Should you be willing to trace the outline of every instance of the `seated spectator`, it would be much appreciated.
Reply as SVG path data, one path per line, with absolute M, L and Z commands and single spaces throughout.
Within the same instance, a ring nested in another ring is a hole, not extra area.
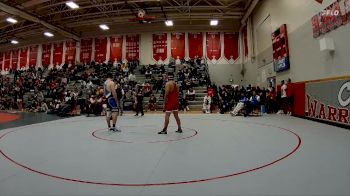
M 180 100 L 179 98 L 180 104 L 180 110 L 186 111 L 185 112 L 190 110 L 188 101 L 181 95 Z
M 229 102 L 228 104 L 227 100 L 221 99 L 220 98 L 219 105 L 220 114 L 224 114 L 229 111 Z
M 211 97 L 207 95 L 206 94 L 203 100 L 203 113 L 204 113 L 208 114 L 212 112 L 210 110 L 211 102 Z
M 188 100 L 193 101 L 195 100 L 195 95 L 196 95 L 195 91 L 192 87 L 187 91 L 186 95 L 186 99 Z
M 152 93 L 152 85 L 151 87 L 150 83 L 146 82 L 144 85 L 144 95 L 145 97 L 149 97 Z
M 249 115 L 251 113 L 259 109 L 260 109 L 260 96 L 256 94 L 256 92 L 254 89 L 252 92 L 252 96 L 250 97 L 248 102 L 246 104 L 246 111 L 244 115 L 245 117 Z
M 242 91 L 240 96 L 239 101 L 233 111 L 229 113 L 233 116 L 237 116 L 242 109 L 244 109 L 244 108 L 246 104 L 249 100 L 248 99 Z
M 47 113 L 49 110 L 49 108 L 46 102 L 47 101 L 43 101 L 41 104 L 40 108 L 38 112 L 43 112 Z
M 89 118 L 90 114 L 98 115 L 98 106 L 97 97 L 94 95 L 93 95 L 89 98 L 88 103 L 87 115 Z
M 152 71 L 150 69 L 147 69 L 146 73 L 145 71 L 145 75 L 146 79 L 150 79 L 152 75 Z
M 128 76 L 129 70 L 128 65 L 127 64 L 123 64 L 122 66 L 122 70 L 124 74 L 124 76 Z
M 157 106 L 156 103 L 157 105 L 157 100 L 155 96 L 153 95 L 155 94 L 152 94 L 149 100 L 148 107 L 149 110 L 152 111 L 156 111 L 157 107 Z

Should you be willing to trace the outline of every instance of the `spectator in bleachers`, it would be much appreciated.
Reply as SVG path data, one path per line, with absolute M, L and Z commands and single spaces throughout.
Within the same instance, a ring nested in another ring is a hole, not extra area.
M 148 107 L 149 110 L 152 111 L 156 111 L 157 110 L 156 103 L 157 105 L 157 100 L 155 96 L 153 95 L 155 94 L 152 94 L 149 100 Z
M 149 69 L 147 69 L 145 73 L 145 75 L 146 79 L 150 79 L 152 76 L 152 71 Z
M 137 81 L 136 80 L 136 75 L 132 72 L 131 71 L 128 77 L 129 84 L 133 86 L 136 85 Z
M 195 99 L 196 94 L 195 90 L 191 87 L 187 92 L 186 95 L 186 99 L 192 101 L 196 100 Z

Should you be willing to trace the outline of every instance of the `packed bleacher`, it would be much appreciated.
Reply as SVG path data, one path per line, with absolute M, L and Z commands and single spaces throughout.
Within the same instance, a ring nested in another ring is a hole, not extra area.
M 161 110 L 163 105 L 164 87 L 167 80 L 171 77 L 179 82 L 182 93 L 180 99 L 183 107 L 189 109 L 189 104 L 193 99 L 188 100 L 185 91 L 191 88 L 202 86 L 206 86 L 210 83 L 205 63 L 195 60 L 190 60 L 188 61 L 182 61 L 179 65 L 172 61 L 167 65 L 162 64 L 144 65 L 139 65 L 139 61 L 133 61 L 126 63 L 118 62 L 98 63 L 94 62 L 74 65 L 68 64 L 61 66 L 55 66 L 53 69 L 43 68 L 23 70 L 18 70 L 6 75 L 1 75 L 0 110 L 14 110 L 34 112 L 45 112 L 49 114 L 55 114 L 60 116 L 75 115 L 82 113 L 98 115 L 103 115 L 103 107 L 105 102 L 103 94 L 103 83 L 106 77 L 106 73 L 111 72 L 114 76 L 114 80 L 118 87 L 117 91 L 120 95 L 121 99 L 121 111 L 126 110 L 136 110 L 136 104 L 138 99 L 146 104 L 146 110 Z
M 138 61 L 133 61 L 126 63 L 118 62 L 98 63 L 94 62 L 74 65 L 65 64 L 51 69 L 43 68 L 23 70 L 18 70 L 8 75 L 1 76 L 0 105 L 0 110 L 14 110 L 34 112 L 44 112 L 61 116 L 85 114 L 103 115 L 105 100 L 103 93 L 103 83 L 108 72 L 113 73 L 118 95 L 122 115 L 124 110 L 132 110 L 143 114 L 143 110 L 150 111 L 163 110 L 164 86 L 170 77 L 178 82 L 180 90 L 180 109 L 184 111 L 195 110 L 201 110 L 205 113 L 217 112 L 222 114 L 230 113 L 234 116 L 241 114 L 245 116 L 264 113 L 286 113 L 290 114 L 292 105 L 291 87 L 283 83 L 280 90 L 276 91 L 272 85 L 267 89 L 249 85 L 245 87 L 236 85 L 223 85 L 218 87 L 210 81 L 208 66 L 204 59 L 198 58 L 178 62 L 171 58 L 168 65 L 158 64 L 140 65 Z

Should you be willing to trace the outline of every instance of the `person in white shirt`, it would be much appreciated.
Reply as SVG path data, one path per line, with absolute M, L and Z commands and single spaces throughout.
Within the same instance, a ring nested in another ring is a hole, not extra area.
M 135 84 L 136 82 L 136 75 L 132 72 L 131 72 L 128 77 L 128 79 L 129 83 L 133 83 L 131 85 Z
M 287 85 L 286 85 L 284 80 L 282 80 L 281 83 L 281 94 L 280 109 L 277 113 L 278 114 L 283 114 L 286 108 L 287 100 L 288 102 L 287 95 Z
M 211 113 L 210 111 L 211 101 L 211 97 L 207 95 L 206 95 L 203 100 L 203 113 L 209 114 Z

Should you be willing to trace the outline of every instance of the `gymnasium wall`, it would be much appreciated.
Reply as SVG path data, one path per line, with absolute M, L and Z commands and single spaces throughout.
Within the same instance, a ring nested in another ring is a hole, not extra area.
M 245 69 L 244 84 L 255 84 L 265 86 L 267 77 L 276 76 L 277 82 L 290 78 L 296 82 L 348 75 L 350 75 L 350 59 L 349 55 L 350 47 L 350 41 L 349 36 L 350 28 L 350 24 L 340 27 L 316 39 L 313 38 L 311 19 L 313 16 L 334 2 L 334 0 L 324 0 L 322 5 L 313 0 L 263 0 L 258 6 L 254 12 L 252 18 L 253 34 L 254 40 L 255 59 L 250 59 L 245 65 Z M 287 24 L 290 54 L 290 70 L 276 74 L 273 70 L 272 59 L 271 32 L 275 30 L 282 24 Z M 319 40 L 324 37 L 334 38 L 335 50 L 334 54 L 320 51 Z M 266 36 L 261 35 L 261 29 L 270 27 L 271 28 L 270 35 Z M 264 21 L 268 18 L 268 23 Z
M 229 62 L 224 58 L 222 53 L 222 58 L 220 58 L 216 64 L 214 64 L 210 62 L 208 62 L 209 71 L 210 75 L 212 81 L 216 83 L 217 85 L 230 84 L 230 80 L 232 79 L 234 83 L 238 83 L 242 80 L 242 76 L 240 74 L 240 63 L 239 59 L 233 64 L 229 64 Z M 154 64 L 155 62 L 153 58 L 152 57 L 152 33 L 142 33 L 141 36 L 140 48 L 141 52 L 140 61 L 143 64 Z M 170 47 L 168 47 L 168 56 L 170 56 Z M 169 35 L 168 38 L 168 42 L 170 42 L 169 39 Z M 205 52 L 205 47 L 203 49 Z

